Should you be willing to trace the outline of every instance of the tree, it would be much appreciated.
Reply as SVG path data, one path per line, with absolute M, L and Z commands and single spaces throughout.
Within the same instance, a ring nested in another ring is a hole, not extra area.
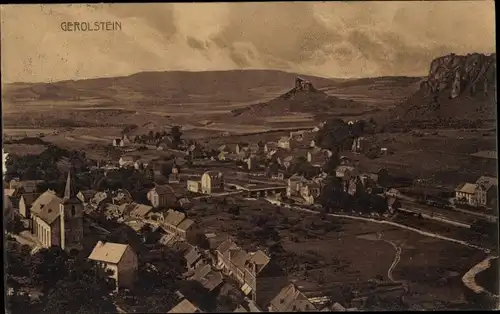
M 341 205 L 342 193 L 343 193 L 342 188 L 342 184 L 339 178 L 333 176 L 329 176 L 326 180 L 326 183 L 321 192 L 319 199 L 321 204 L 327 211 L 327 212 L 333 209 L 337 208 Z
M 15 215 L 13 219 L 7 221 L 6 226 L 6 231 L 16 234 L 18 234 L 24 230 L 24 227 L 23 223 L 18 215 Z
M 171 134 L 173 141 L 172 139 L 172 144 L 174 147 L 175 148 L 179 147 L 182 141 L 182 136 L 181 127 L 176 125 L 172 126 L 170 134 Z
M 327 161 L 323 167 L 323 169 L 327 174 L 335 176 L 337 167 L 340 165 L 340 161 L 339 156 L 337 150 L 333 150 L 335 151 L 332 151 L 332 155 Z

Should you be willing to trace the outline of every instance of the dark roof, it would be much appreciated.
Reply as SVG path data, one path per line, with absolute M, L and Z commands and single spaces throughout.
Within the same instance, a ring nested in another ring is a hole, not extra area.
M 156 185 L 153 189 L 159 194 L 174 194 L 175 196 L 175 192 L 173 188 L 169 185 Z
M 21 196 L 22 199 L 23 197 L 26 206 L 29 207 L 30 207 L 35 200 L 42 194 L 38 193 L 26 193 Z

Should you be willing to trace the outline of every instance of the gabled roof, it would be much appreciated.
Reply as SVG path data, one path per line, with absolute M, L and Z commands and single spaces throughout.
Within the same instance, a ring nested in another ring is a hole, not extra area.
M 231 239 L 227 239 L 218 246 L 216 250 L 220 253 L 224 255 L 231 249 L 237 248 L 238 247 Z
M 170 209 L 170 210 L 167 211 L 167 214 L 164 220 L 165 223 L 174 226 L 178 226 L 185 218 L 185 214 L 181 212 Z
M 58 218 L 60 214 L 59 210 L 59 206 L 63 200 L 57 196 L 54 191 L 48 190 L 39 196 L 32 204 L 31 209 L 31 213 L 39 217 L 44 221 L 49 224 L 53 222 Z
M 185 219 L 176 227 L 181 230 L 186 231 L 194 224 L 194 221 L 190 219 Z
M 98 241 L 98 242 L 91 253 L 88 258 L 95 261 L 99 261 L 109 263 L 118 264 L 124 255 L 126 251 L 129 246 L 128 244 L 122 244 L 109 242 L 103 243 L 102 241 Z
M 308 299 L 296 288 L 294 284 L 290 284 L 283 288 L 279 293 L 271 302 L 272 307 L 279 312 L 286 312 L 293 311 L 291 312 L 304 311 L 315 311 L 316 309 Z
M 189 301 L 186 299 L 184 299 L 168 312 L 169 313 L 198 313 L 200 312 L 199 308 L 198 308 Z
M 465 183 L 458 191 L 462 193 L 470 194 L 474 194 L 476 191 L 478 187 L 476 184 L 470 183 Z
M 190 245 L 190 248 L 185 252 L 184 257 L 186 261 L 187 264 L 190 265 L 195 262 L 195 261 L 201 257 L 201 255 L 197 247 Z
M 477 185 L 482 187 L 486 190 L 494 186 L 498 186 L 498 179 L 493 177 L 481 176 L 476 182 Z
M 174 194 L 175 196 L 175 192 L 173 189 L 170 185 L 157 185 L 151 190 L 155 190 L 159 195 Z
M 142 204 L 136 204 L 132 207 L 131 214 L 132 215 L 137 216 L 144 217 L 153 209 L 152 206 L 150 206 Z
M 21 199 L 24 199 L 25 205 L 29 208 L 34 202 L 41 194 L 39 193 L 26 193 L 22 195 L 21 194 Z
M 205 288 L 209 291 L 211 291 L 220 285 L 223 281 L 223 277 L 221 273 L 220 272 L 211 270 L 211 271 L 198 281 L 202 284 L 202 286 Z
M 204 175 L 208 175 L 211 179 L 218 178 L 222 178 L 223 176 L 223 174 L 221 172 L 217 171 L 208 171 L 203 174 Z

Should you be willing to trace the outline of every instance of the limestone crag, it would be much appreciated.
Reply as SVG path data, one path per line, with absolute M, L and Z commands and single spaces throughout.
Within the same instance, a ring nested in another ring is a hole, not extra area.
M 496 61 L 496 54 L 488 55 L 476 53 L 463 56 L 452 54 L 438 58 L 432 61 L 428 77 L 426 81 L 422 82 L 421 89 L 427 93 L 448 93 L 450 98 L 455 98 L 461 95 L 465 95 L 473 97 L 478 96 L 485 96 L 496 91 L 495 81 Z

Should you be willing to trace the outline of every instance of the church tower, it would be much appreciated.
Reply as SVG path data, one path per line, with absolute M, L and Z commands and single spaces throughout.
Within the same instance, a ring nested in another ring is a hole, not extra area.
M 77 191 L 75 190 L 75 186 L 71 176 L 71 170 L 69 170 L 63 198 L 60 204 L 60 217 L 61 247 L 64 250 L 69 251 L 74 249 L 78 250 L 82 250 L 83 232 L 83 215 L 84 207 L 82 201 L 77 196 Z

